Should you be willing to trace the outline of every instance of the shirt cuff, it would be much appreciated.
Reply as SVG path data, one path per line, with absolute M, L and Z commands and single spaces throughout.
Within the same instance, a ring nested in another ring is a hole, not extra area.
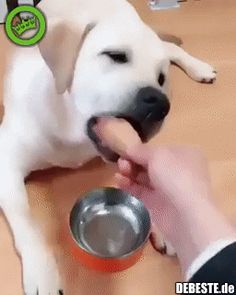
M 186 277 L 186 281 L 189 281 L 198 270 L 212 258 L 218 253 L 226 247 L 235 242 L 236 242 L 236 239 L 234 238 L 230 239 L 224 239 L 218 240 L 212 243 L 194 260 L 188 269 L 185 276 Z

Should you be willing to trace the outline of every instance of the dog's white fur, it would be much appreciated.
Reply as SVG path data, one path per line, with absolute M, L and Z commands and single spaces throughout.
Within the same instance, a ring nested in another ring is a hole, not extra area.
M 49 20 L 48 34 L 39 47 L 18 49 L 10 66 L 5 85 L 4 103 L 5 113 L 0 130 L 0 154 L 1 170 L 0 205 L 12 229 L 16 248 L 22 259 L 24 291 L 28 295 L 36 295 L 38 289 L 39 295 L 56 295 L 61 287 L 56 264 L 52 255 L 48 250 L 41 233 L 31 216 L 24 183 L 24 179 L 31 171 L 56 166 L 76 168 L 99 154 L 86 134 L 86 122 L 92 115 L 100 112 L 120 110 L 130 102 L 127 98 L 139 87 L 147 85 L 159 88 L 164 92 L 166 86 L 161 88 L 157 83 L 157 73 L 162 70 L 166 75 L 171 60 L 185 70 L 187 74 L 195 80 L 208 82 L 214 79 L 216 74 L 211 66 L 191 56 L 175 45 L 161 40 L 148 26 L 144 24 L 133 7 L 126 0 L 56 0 L 44 0 L 41 5 Z M 115 65 L 99 53 L 106 48 L 125 49 L 132 51 L 132 63 L 123 67 Z M 88 25 L 95 26 L 89 32 Z

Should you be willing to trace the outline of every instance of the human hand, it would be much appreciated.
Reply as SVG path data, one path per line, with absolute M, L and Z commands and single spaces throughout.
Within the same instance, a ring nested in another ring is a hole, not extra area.
M 118 160 L 119 172 L 116 176 L 120 188 L 127 191 L 140 198 L 144 203 L 151 213 L 152 221 L 157 224 L 164 236 L 174 247 L 180 259 L 183 270 L 186 270 L 195 257 L 200 253 L 211 243 L 223 237 L 235 235 L 235 233 L 219 211 L 215 207 L 213 201 L 207 162 L 204 156 L 198 149 L 189 147 L 173 146 L 153 147 L 141 144 L 134 146 L 127 150 L 127 156 L 128 160 L 122 159 Z
M 171 222 L 174 217 L 181 212 L 189 211 L 199 200 L 208 199 L 211 194 L 210 183 L 206 159 L 198 149 L 194 148 L 178 146 L 168 147 L 153 147 L 145 145 L 137 145 L 126 152 L 130 160 L 120 159 L 118 163 L 119 167 L 119 174 L 116 175 L 119 187 L 126 190 L 142 199 L 145 204 L 150 210 L 154 219 L 165 233 L 168 229 L 165 227 L 169 224 L 172 228 Z

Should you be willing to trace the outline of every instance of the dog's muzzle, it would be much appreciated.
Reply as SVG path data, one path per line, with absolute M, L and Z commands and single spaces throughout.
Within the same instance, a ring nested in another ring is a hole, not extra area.
M 170 109 L 170 103 L 166 95 L 159 90 L 155 88 L 151 87 L 146 87 L 139 90 L 132 105 L 122 112 L 108 113 L 99 114 L 90 118 L 87 124 L 87 132 L 89 137 L 103 157 L 104 158 L 109 161 L 115 162 L 118 160 L 119 156 L 107 147 L 102 144 L 101 140 L 94 131 L 94 127 L 97 123 L 99 117 L 113 117 L 122 118 L 128 121 L 138 133 L 140 137 L 143 142 L 147 142 L 151 137 L 159 131 L 162 125 L 163 121 L 168 114 Z

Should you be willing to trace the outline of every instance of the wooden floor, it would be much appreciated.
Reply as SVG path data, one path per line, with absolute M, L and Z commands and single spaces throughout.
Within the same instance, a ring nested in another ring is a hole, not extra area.
M 172 109 L 163 131 L 153 140 L 156 144 L 167 143 L 198 144 L 204 150 L 209 159 L 216 202 L 229 219 L 236 224 L 236 138 L 235 134 L 236 116 L 236 0 L 214 0 L 188 1 L 181 4 L 181 9 L 158 12 L 152 12 L 147 8 L 146 1 L 133 1 L 144 19 L 156 30 L 165 31 L 183 39 L 183 47 L 196 56 L 215 65 L 219 73 L 216 85 L 203 85 L 190 80 L 181 70 L 173 67 L 171 71 L 171 83 Z M 181 280 L 181 276 L 177 260 L 166 257 L 162 257 L 148 245 L 143 258 L 136 266 L 125 272 L 113 275 L 100 274 L 89 271 L 81 266 L 70 257 L 61 231 L 62 225 L 66 223 L 68 213 L 75 200 L 81 196 L 82 192 L 100 186 L 114 184 L 113 175 L 117 167 L 110 165 L 105 165 L 98 159 L 77 171 L 55 169 L 50 171 L 34 174 L 28 182 L 29 199 L 35 216 L 39 221 L 58 257 L 63 277 L 66 283 L 65 295 L 166 295 L 175 294 L 174 283 Z M 14 251 L 11 235 L 4 218 L 0 215 L 0 294 L 9 295 L 22 295 L 20 262 Z M 0 35 L 0 87 L 2 93 L 2 84 L 9 44 L 2 29 Z

